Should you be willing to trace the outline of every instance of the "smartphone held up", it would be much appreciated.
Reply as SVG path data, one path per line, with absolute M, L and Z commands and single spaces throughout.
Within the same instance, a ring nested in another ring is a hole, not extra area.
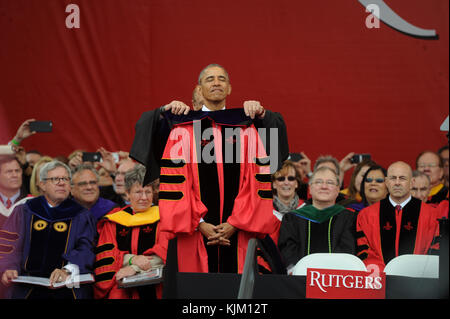
M 369 160 L 371 159 L 371 155 L 369 154 L 355 154 L 350 158 L 350 162 L 356 164 L 357 164 L 363 161 Z
M 53 125 L 52 121 L 34 121 L 29 123 L 29 128 L 31 132 L 52 132 Z
M 102 161 L 102 157 L 100 152 L 83 152 L 82 155 L 82 161 L 85 162 L 100 162 Z

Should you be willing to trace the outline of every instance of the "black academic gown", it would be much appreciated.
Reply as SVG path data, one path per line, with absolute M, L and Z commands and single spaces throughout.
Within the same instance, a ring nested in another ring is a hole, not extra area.
M 302 258 L 309 254 L 316 253 L 344 253 L 355 254 L 356 245 L 355 230 L 356 214 L 347 210 L 342 211 L 330 219 L 319 224 L 308 220 L 292 212 L 284 215 L 281 225 L 279 234 L 278 245 L 281 254 L 287 266 L 294 266 Z

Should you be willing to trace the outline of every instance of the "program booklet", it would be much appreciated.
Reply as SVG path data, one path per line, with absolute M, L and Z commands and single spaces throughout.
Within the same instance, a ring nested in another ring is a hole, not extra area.
M 139 286 L 150 285 L 159 283 L 163 281 L 163 268 L 156 268 L 149 271 L 144 272 L 128 277 L 121 279 L 118 283 L 118 288 L 127 288 Z
M 95 280 L 92 274 L 80 274 L 82 275 L 75 276 L 73 281 L 70 276 L 69 279 L 64 282 L 60 282 L 56 283 L 51 286 L 49 278 L 44 277 L 28 276 L 19 276 L 15 279 L 12 280 L 12 282 L 19 283 L 23 283 L 27 284 L 38 285 L 50 288 L 60 288 L 66 286 L 69 288 L 73 288 L 75 286 L 79 284 L 93 283 Z

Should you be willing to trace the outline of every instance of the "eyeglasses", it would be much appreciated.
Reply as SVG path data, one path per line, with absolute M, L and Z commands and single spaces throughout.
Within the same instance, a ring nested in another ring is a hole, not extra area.
M 79 187 L 86 187 L 87 185 L 92 186 L 96 186 L 98 184 L 97 181 L 93 180 L 94 181 L 88 181 L 90 182 L 86 181 L 77 183 L 75 185 Z
M 379 183 L 384 183 L 385 180 L 382 178 L 375 178 L 377 179 L 371 178 L 367 178 L 366 177 L 365 182 L 370 183 L 374 182 Z
M 418 168 L 424 169 L 423 168 L 429 167 L 427 168 L 433 168 L 438 166 L 438 164 L 434 163 L 431 163 L 427 164 L 420 164 L 419 163 Z
M 46 178 L 42 180 L 47 181 L 51 181 L 52 184 L 56 185 L 61 182 L 66 183 L 67 183 L 71 180 L 70 179 L 69 177 L 52 177 L 50 178 Z
M 281 182 L 285 181 L 286 177 L 288 180 L 288 181 L 292 181 L 291 182 L 296 180 L 295 176 L 282 176 L 275 178 L 277 181 Z
M 336 181 L 331 180 L 327 180 L 325 181 L 321 179 L 318 179 L 311 182 L 311 183 L 315 185 L 321 186 L 325 184 L 328 186 L 337 186 L 337 185 Z

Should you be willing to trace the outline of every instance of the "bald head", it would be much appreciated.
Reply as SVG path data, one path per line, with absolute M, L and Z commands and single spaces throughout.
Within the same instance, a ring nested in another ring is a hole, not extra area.
M 393 163 L 388 167 L 388 176 L 390 170 L 399 171 L 399 170 L 403 172 L 411 178 L 412 176 L 412 169 L 410 165 L 402 161 L 398 161 Z
M 405 200 L 410 196 L 410 192 L 412 175 L 412 171 L 411 167 L 407 163 L 400 161 L 391 164 L 387 171 L 386 184 L 390 194 L 392 200 L 397 203 L 401 203 Z

